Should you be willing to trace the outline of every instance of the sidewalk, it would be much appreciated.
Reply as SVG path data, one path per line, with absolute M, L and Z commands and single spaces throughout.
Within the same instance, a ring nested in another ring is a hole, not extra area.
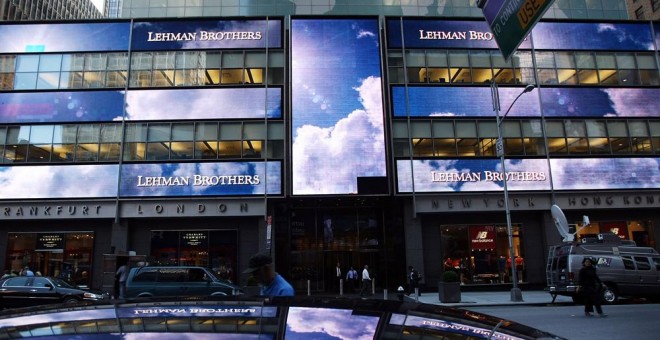
M 539 290 L 533 290 L 529 291 L 522 291 L 523 302 L 511 302 L 511 291 L 495 291 L 473 292 L 461 292 L 461 301 L 458 303 L 440 303 L 438 293 L 429 292 L 425 292 L 419 296 L 418 302 L 423 303 L 441 305 L 451 307 L 497 306 L 502 305 L 541 305 L 552 304 L 552 297 L 547 291 Z M 555 300 L 554 304 L 573 304 L 572 298 L 565 296 L 557 296 Z M 416 298 L 413 295 L 404 297 L 404 301 L 414 302 Z

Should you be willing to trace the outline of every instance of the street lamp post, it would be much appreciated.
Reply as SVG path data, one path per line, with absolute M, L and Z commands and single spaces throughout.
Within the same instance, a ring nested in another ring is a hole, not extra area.
M 501 129 L 501 124 L 515 103 L 522 95 L 531 91 L 536 87 L 530 84 L 526 86 L 524 90 L 515 98 L 506 111 L 504 115 L 500 118 L 500 105 L 498 88 L 496 82 L 491 82 L 491 90 L 493 109 L 495 111 L 498 137 L 496 147 L 497 155 L 499 156 L 502 169 L 504 198 L 504 204 L 506 215 L 507 229 L 509 248 L 509 254 L 511 261 L 512 284 L 511 295 L 511 301 L 515 302 L 519 302 L 523 301 L 522 297 L 522 293 L 518 286 L 518 283 L 515 260 L 515 254 L 513 244 L 513 234 L 511 222 L 508 194 L 507 180 L 504 153 L 504 148 Z

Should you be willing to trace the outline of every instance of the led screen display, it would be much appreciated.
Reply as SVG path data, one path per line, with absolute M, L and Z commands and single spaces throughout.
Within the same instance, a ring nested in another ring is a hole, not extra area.
M 110 121 L 123 115 L 124 91 L 80 91 L 78 92 L 50 92 L 0 93 L 0 123 L 23 123 L 46 122 L 75 122 L 98 121 Z
M 623 189 L 660 189 L 660 158 L 581 158 L 579 159 L 550 159 L 552 174 L 553 185 L 556 190 L 574 190 Z
M 15 327 L 47 323 L 63 322 L 90 320 L 113 319 L 117 317 L 114 308 L 109 308 L 105 309 L 82 310 L 74 311 L 67 311 L 52 313 L 29 315 L 0 319 L 0 328 L 11 327 Z
M 653 25 L 653 30 L 655 33 L 655 46 L 656 50 L 660 50 L 660 23 L 658 22 L 654 22 Z
M 405 117 L 409 115 L 413 117 L 474 116 L 495 116 L 491 96 L 491 89 L 487 87 L 407 87 L 408 106 L 406 103 L 406 86 L 392 86 L 393 116 L 398 117 Z M 507 116 L 540 116 L 538 89 L 534 90 L 520 97 L 510 111 Z M 509 107 L 515 98 L 524 90 L 520 87 L 499 87 L 500 107 L 504 110 Z
M 457 322 L 411 315 L 393 314 L 390 320 L 390 324 L 393 325 L 421 328 L 430 330 L 455 334 L 463 334 L 470 337 L 479 338 L 510 340 L 522 340 L 523 338 L 517 337 L 489 329 L 470 325 Z
M 281 88 L 274 87 L 272 88 L 219 88 L 197 89 L 149 90 L 136 90 L 128 91 L 126 98 L 126 120 L 166 120 L 189 119 L 215 119 L 234 118 L 238 119 L 253 118 L 282 118 L 281 105 Z
M 275 336 L 268 334 L 233 333 L 220 332 L 216 333 L 177 332 L 167 333 L 151 332 L 138 332 L 134 333 L 112 333 L 88 334 L 73 336 L 70 334 L 36 337 L 30 336 L 30 338 L 41 340 L 45 340 L 49 339 L 58 340 L 64 339 L 69 340 L 74 339 L 97 340 L 204 340 L 227 339 L 232 340 L 273 339 Z
M 554 50 L 640 50 L 645 51 L 654 49 L 650 25 L 646 23 L 579 23 L 539 22 L 532 31 L 533 42 L 535 49 Z
M 132 50 L 147 50 L 210 49 L 239 48 L 282 48 L 282 19 L 271 20 L 223 20 L 167 21 L 138 21 L 133 24 Z
M 388 19 L 387 24 L 388 44 L 388 48 L 402 48 L 405 44 L 405 48 L 468 48 L 491 49 L 499 49 L 495 41 L 488 25 L 485 21 L 460 21 L 403 19 L 402 23 L 400 19 Z M 527 49 L 531 48 L 530 42 L 526 38 L 519 48 L 522 49 Z M 403 43 L 401 32 L 403 26 Z
M 285 339 L 299 339 L 303 340 L 312 339 L 373 339 L 375 334 L 380 317 L 376 316 L 355 314 L 353 310 L 343 309 L 312 308 L 304 307 L 290 307 L 287 315 L 285 335 Z
M 4 25 L 0 26 L 0 53 L 20 53 L 67 52 L 100 51 L 127 51 L 129 46 L 129 36 L 130 26 L 129 22 L 116 22 L 114 23 L 70 23 L 48 24 L 26 24 Z
M 292 71 L 292 189 L 294 195 L 325 194 L 346 194 L 357 193 L 357 177 L 373 177 L 386 175 L 381 77 L 380 73 L 379 34 L 377 19 L 356 19 L 292 19 L 291 25 Z
M 612 117 L 655 117 L 660 116 L 658 108 L 658 99 L 660 95 L 660 89 L 622 88 L 547 88 L 541 88 L 541 100 L 544 116 L 551 116 Z
M 117 196 L 118 164 L 96 164 L 94 165 L 57 165 L 35 166 L 0 166 L 0 183 L 2 183 L 2 190 L 0 190 L 0 199 L 84 198 L 91 197 L 96 198 Z
M 445 159 L 443 160 L 412 160 L 412 165 L 410 160 L 397 160 L 398 191 L 402 193 L 413 192 L 412 171 L 414 175 L 414 192 L 460 192 L 483 191 L 503 191 L 503 177 L 499 159 Z M 550 178 L 547 160 L 543 159 L 506 159 L 506 173 L 508 190 L 518 191 L 529 190 L 550 190 Z
M 121 307 L 117 308 L 117 316 L 123 318 L 144 317 L 142 318 L 157 317 L 239 317 L 257 318 L 264 317 L 271 318 L 277 316 L 277 307 L 271 307 L 250 306 L 238 305 L 213 305 L 183 306 L 177 305 L 171 306 L 163 305 L 161 306 Z
M 123 164 L 121 168 L 121 181 L 120 196 L 125 197 L 152 196 L 212 196 L 247 195 L 281 194 L 281 162 L 224 162 L 202 163 L 169 163 L 147 164 Z

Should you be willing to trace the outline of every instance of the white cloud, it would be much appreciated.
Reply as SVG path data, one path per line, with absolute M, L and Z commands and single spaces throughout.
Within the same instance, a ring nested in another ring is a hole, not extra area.
M 133 120 L 187 119 L 192 117 L 196 119 L 243 118 L 264 118 L 264 111 L 265 89 L 205 89 L 201 90 L 160 90 L 130 91 L 126 94 L 127 108 L 127 120 Z
M 377 321 L 377 317 L 363 316 L 353 316 L 351 310 L 347 310 L 323 308 L 290 307 L 287 318 L 287 327 L 292 331 L 298 333 L 308 333 L 313 332 L 324 333 L 331 337 L 342 339 L 372 339 L 375 333 Z
M 334 126 L 324 128 L 312 125 L 306 125 L 299 127 L 296 131 L 293 146 L 293 186 L 295 194 L 330 194 L 357 193 L 357 176 L 385 176 L 385 165 L 382 96 L 380 77 L 369 77 L 356 89 L 364 109 L 357 109 L 338 121 Z
M 607 94 L 611 102 L 615 112 L 606 116 L 644 117 L 652 117 L 657 115 L 657 102 L 650 100 L 652 98 L 657 99 L 658 91 L 654 89 L 613 88 L 601 90 Z
M 457 114 L 452 112 L 434 112 L 429 115 L 432 117 L 446 117 L 457 116 L 461 116 Z
M 551 159 L 552 175 L 554 188 L 559 190 L 576 189 L 586 190 L 591 189 L 617 189 L 660 188 L 660 158 L 654 158 L 595 158 L 583 159 Z
M 47 198 L 69 198 L 92 197 L 116 197 L 117 189 L 118 165 L 75 165 L 61 166 L 53 165 L 51 166 L 26 166 L 0 167 L 0 185 L 2 189 L 0 199 Z

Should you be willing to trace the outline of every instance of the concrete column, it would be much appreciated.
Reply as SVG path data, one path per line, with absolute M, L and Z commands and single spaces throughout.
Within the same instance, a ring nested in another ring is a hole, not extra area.
M 118 223 L 112 223 L 110 246 L 108 250 L 107 248 L 107 253 L 122 254 L 127 253 L 129 249 L 128 238 L 128 225 L 127 221 L 123 220 Z

